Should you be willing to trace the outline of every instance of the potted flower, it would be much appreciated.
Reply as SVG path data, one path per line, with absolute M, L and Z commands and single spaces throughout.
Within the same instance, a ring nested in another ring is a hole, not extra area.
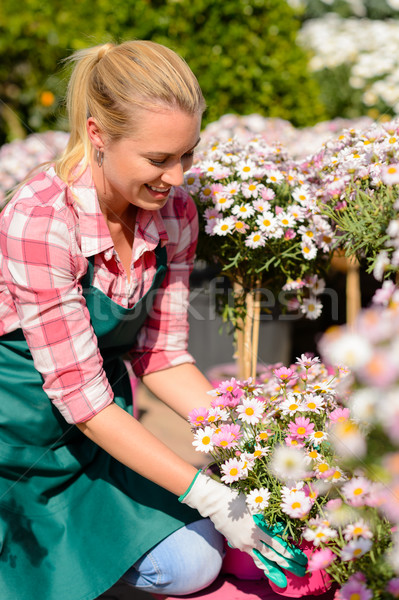
M 347 383 L 352 378 L 347 368 L 329 369 L 317 359 L 303 355 L 291 367 L 271 366 L 262 384 L 254 384 L 252 380 L 240 381 L 233 378 L 220 384 L 213 392 L 212 408 L 197 408 L 188 416 L 193 429 L 194 445 L 197 450 L 209 454 L 211 465 L 221 481 L 245 494 L 249 510 L 263 517 L 278 533 L 303 547 L 308 556 L 308 576 L 301 579 L 286 573 L 287 585 L 284 589 L 271 584 L 275 592 L 292 598 L 323 593 L 334 582 L 344 590 L 346 586 L 370 590 L 374 598 L 390 598 L 383 593 L 396 574 L 385 558 L 392 545 L 391 521 L 377 508 L 379 495 L 371 481 L 351 468 L 343 448 L 335 443 L 339 426 L 356 432 L 356 423 L 351 420 L 350 409 L 342 403 Z M 343 595 L 343 600 L 357 597 Z
M 309 318 L 317 318 L 322 310 L 320 295 L 325 286 L 321 277 L 329 262 L 333 240 L 332 229 L 326 217 L 322 216 L 307 181 L 307 162 L 293 162 L 278 144 L 269 145 L 262 141 L 239 143 L 235 139 L 207 146 L 186 177 L 186 188 L 196 201 L 199 215 L 200 231 L 197 253 L 198 258 L 219 265 L 221 274 L 228 278 L 234 291 L 234 299 L 227 294 L 222 297 L 220 310 L 225 320 L 232 323 L 237 335 L 237 353 L 239 360 L 240 378 L 255 377 L 261 306 L 278 304 L 280 310 L 298 310 Z

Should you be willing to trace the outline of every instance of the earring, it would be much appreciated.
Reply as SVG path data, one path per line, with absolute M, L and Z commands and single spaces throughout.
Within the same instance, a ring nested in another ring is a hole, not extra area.
M 96 158 L 98 166 L 99 167 L 101 168 L 103 164 L 104 156 L 104 152 L 99 149 L 97 149 L 96 152 Z

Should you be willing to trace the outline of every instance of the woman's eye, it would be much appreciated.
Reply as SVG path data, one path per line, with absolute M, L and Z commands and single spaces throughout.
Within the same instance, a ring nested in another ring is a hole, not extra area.
M 161 166 L 167 161 L 165 160 L 159 160 L 149 159 L 150 163 L 156 166 Z

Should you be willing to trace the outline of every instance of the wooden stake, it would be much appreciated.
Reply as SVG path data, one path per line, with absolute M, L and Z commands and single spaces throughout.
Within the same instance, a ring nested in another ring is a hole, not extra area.
M 258 356 L 259 342 L 260 320 L 261 305 L 260 302 L 260 294 L 259 283 L 254 293 L 253 314 L 252 346 L 251 367 L 251 375 L 254 380 L 256 379 L 257 369 Z

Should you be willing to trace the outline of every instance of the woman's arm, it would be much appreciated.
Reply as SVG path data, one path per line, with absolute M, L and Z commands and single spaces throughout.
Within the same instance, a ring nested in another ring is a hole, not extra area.
M 181 495 L 186 491 L 198 470 L 178 456 L 169 448 L 148 431 L 132 416 L 116 404 L 112 403 L 86 422 L 78 423 L 77 427 L 88 437 L 116 459 L 131 469 L 164 488 L 177 495 Z
M 183 363 L 183 364 L 147 374 L 142 377 L 142 381 L 151 392 L 171 408 L 185 419 L 187 419 L 189 413 L 192 409 L 200 407 L 209 407 L 213 397 L 206 393 L 212 389 L 211 384 L 196 366 L 191 363 Z

